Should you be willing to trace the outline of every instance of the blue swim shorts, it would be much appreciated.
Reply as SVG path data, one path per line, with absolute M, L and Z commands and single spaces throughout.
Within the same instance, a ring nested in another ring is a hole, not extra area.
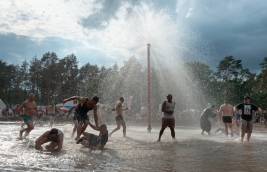
M 23 116 L 22 116 L 24 120 L 24 122 L 26 122 L 33 119 L 31 118 L 33 117 L 26 116 L 24 113 Z

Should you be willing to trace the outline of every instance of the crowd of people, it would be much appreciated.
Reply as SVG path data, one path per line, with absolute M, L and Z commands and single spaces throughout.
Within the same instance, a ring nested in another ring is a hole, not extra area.
M 181 121 L 183 118 L 190 119 L 194 122 L 200 122 L 201 132 L 202 136 L 206 131 L 210 136 L 212 125 L 214 125 L 214 134 L 222 131 L 227 137 L 230 133 L 231 138 L 236 134 L 241 134 L 241 141 L 243 142 L 246 133 L 247 135 L 247 142 L 249 142 L 253 128 L 253 123 L 258 122 L 262 124 L 266 124 L 267 118 L 267 110 L 262 111 L 260 108 L 250 102 L 250 96 L 244 96 L 244 102 L 237 105 L 233 106 L 226 101 L 222 104 L 218 110 L 212 105 L 204 110 L 201 114 L 197 111 L 185 111 L 175 114 L 175 102 L 172 101 L 172 94 L 167 95 L 167 100 L 162 103 L 161 112 L 157 115 L 161 121 L 161 128 L 159 132 L 159 136 L 158 141 L 161 141 L 161 137 L 167 127 L 170 127 L 171 135 L 174 141 L 177 141 L 175 134 L 175 125 L 176 121 Z M 62 101 L 63 104 L 69 101 L 76 100 L 77 103 L 72 106 L 69 110 L 64 110 L 63 115 L 65 119 L 71 119 L 73 121 L 74 125 L 72 136 L 76 135 L 75 139 L 77 144 L 82 144 L 94 150 L 103 148 L 108 140 L 114 132 L 118 131 L 122 125 L 122 136 L 126 137 L 126 126 L 125 115 L 123 112 L 128 110 L 128 108 L 123 108 L 124 97 L 120 97 L 114 107 L 106 110 L 106 106 L 98 106 L 99 97 L 95 96 L 91 98 L 77 96 L 73 96 Z M 43 108 L 37 106 L 34 100 L 36 95 L 30 92 L 28 100 L 27 100 L 20 105 L 15 106 L 13 115 L 17 115 L 23 123 L 20 130 L 18 139 L 22 139 L 28 136 L 29 134 L 34 128 L 37 122 L 41 125 L 40 118 L 44 115 L 44 111 L 48 117 L 49 115 L 49 126 L 51 129 L 47 131 L 36 140 L 36 149 L 43 150 L 42 144 L 49 142 L 51 143 L 45 147 L 45 150 L 52 151 L 57 151 L 62 149 L 64 134 L 61 130 L 53 127 L 55 118 L 59 111 L 54 103 Z M 148 115 L 148 109 L 146 106 L 142 106 L 140 112 L 136 119 L 141 119 L 146 124 Z M 118 125 L 112 132 L 108 133 L 106 122 Z M 91 133 L 85 132 L 88 125 L 93 129 L 100 132 L 98 136 Z M 91 123 L 89 119 L 92 115 L 95 125 Z M 113 111 L 116 115 L 108 115 Z M 34 125 L 33 118 L 36 121 Z

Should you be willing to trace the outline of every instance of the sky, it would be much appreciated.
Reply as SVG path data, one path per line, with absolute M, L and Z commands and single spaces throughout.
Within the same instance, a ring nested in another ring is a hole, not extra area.
M 236 59 L 242 59 L 243 68 L 248 68 L 253 72 L 260 72 L 259 64 L 267 54 L 267 1 L 257 0 L 177 0 L 97 0 L 22 0 L 0 0 L 0 48 L 1 60 L 10 64 L 21 64 L 26 59 L 29 63 L 35 55 L 39 59 L 47 52 L 55 52 L 60 59 L 72 54 L 76 55 L 80 67 L 87 63 L 109 67 L 117 63 L 120 67 L 129 57 L 134 56 L 144 64 L 146 57 L 146 46 L 149 42 L 154 55 L 165 61 L 180 61 L 193 60 L 202 61 L 214 67 L 226 56 L 231 55 Z

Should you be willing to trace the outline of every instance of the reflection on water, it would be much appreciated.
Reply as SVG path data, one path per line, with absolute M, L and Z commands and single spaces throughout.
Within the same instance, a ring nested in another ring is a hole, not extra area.
M 122 130 L 116 131 L 109 140 L 104 150 L 100 151 L 92 151 L 85 147 L 76 144 L 73 138 L 70 137 L 72 130 L 72 125 L 69 124 L 56 126 L 64 132 L 65 136 L 63 148 L 62 152 L 40 152 L 34 148 L 34 142 L 37 137 L 47 130 L 49 130 L 48 126 L 36 127 L 30 134 L 29 139 L 20 140 L 16 140 L 20 126 L 18 123 L 2 123 L 0 129 L 0 171 L 79 171 L 159 171 L 261 171 L 265 171 L 264 161 L 267 157 L 265 153 L 266 141 L 265 133 L 256 130 L 252 135 L 251 143 L 240 143 L 236 137 L 234 138 L 227 137 L 222 134 L 218 134 L 210 136 L 201 136 L 199 128 L 181 127 L 176 127 L 176 134 L 179 142 L 172 142 L 169 129 L 166 129 L 162 137 L 162 142 L 157 142 L 159 128 L 154 127 L 152 133 L 146 133 L 146 127 L 127 127 L 127 133 L 128 137 L 122 138 Z M 98 134 L 89 127 L 86 131 Z M 110 131 L 116 126 L 108 126 Z

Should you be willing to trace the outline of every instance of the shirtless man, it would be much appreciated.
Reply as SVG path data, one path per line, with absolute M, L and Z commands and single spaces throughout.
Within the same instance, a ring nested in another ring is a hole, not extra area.
M 74 96 L 63 100 L 63 104 L 71 100 L 76 100 L 78 101 L 78 105 L 75 109 L 75 117 L 78 121 L 77 131 L 77 135 L 75 139 L 76 141 L 79 140 L 79 139 L 81 135 L 86 129 L 89 123 L 89 119 L 87 113 L 89 110 L 93 110 L 94 115 L 94 119 L 96 127 L 100 127 L 98 125 L 97 106 L 96 104 L 98 103 L 99 99 L 97 96 L 95 96 L 89 99 L 89 98 L 77 96 Z
M 232 120 L 233 106 L 226 101 L 225 100 L 224 104 L 222 104 L 219 110 L 218 116 L 219 114 L 219 119 L 220 121 L 221 117 L 225 127 L 225 133 L 227 137 L 228 135 L 228 128 L 229 126 L 230 130 L 231 137 L 233 137 L 233 133 Z
M 46 108 L 50 111 L 50 127 L 52 128 L 54 122 L 55 116 L 55 106 L 53 102 L 51 105 Z
M 48 151 L 60 151 L 62 148 L 64 135 L 62 131 L 58 129 L 54 128 L 49 131 L 47 131 L 38 138 L 35 142 L 36 146 L 35 144 L 36 149 L 43 151 L 43 149 L 42 145 L 45 143 L 49 142 L 51 143 L 44 148 Z
M 95 130 L 100 131 L 99 135 L 98 136 L 91 133 L 84 132 L 83 135 L 86 136 L 81 138 L 75 143 L 79 144 L 80 143 L 85 146 L 88 147 L 93 150 L 98 150 L 103 148 L 106 144 L 108 140 L 108 133 L 107 126 L 104 124 L 100 125 L 100 127 L 98 128 L 93 125 L 89 122 L 89 125 Z
M 29 99 L 21 104 L 21 105 L 18 110 L 18 115 L 20 118 L 23 117 L 24 121 L 27 126 L 27 128 L 23 129 L 21 129 L 19 133 L 19 138 L 17 139 L 22 139 L 23 132 L 25 132 L 26 130 L 25 137 L 29 135 L 30 131 L 34 129 L 34 127 L 33 123 L 32 118 L 34 114 L 37 114 L 37 110 L 38 111 L 36 103 L 34 102 L 35 96 L 35 94 L 31 93 L 29 95 Z M 24 113 L 21 117 L 21 109 L 23 109 L 24 107 Z
M 119 100 L 116 105 L 115 108 L 112 109 L 112 111 L 116 111 L 117 116 L 116 114 L 115 118 L 117 126 L 118 127 L 114 129 L 109 135 L 110 136 L 115 132 L 120 129 L 120 125 L 122 125 L 123 129 L 123 135 L 125 138 L 126 134 L 126 125 L 125 121 L 122 116 L 122 111 L 127 110 L 128 110 L 128 108 L 122 109 L 122 103 L 124 102 L 124 98 L 122 97 L 120 97 Z

